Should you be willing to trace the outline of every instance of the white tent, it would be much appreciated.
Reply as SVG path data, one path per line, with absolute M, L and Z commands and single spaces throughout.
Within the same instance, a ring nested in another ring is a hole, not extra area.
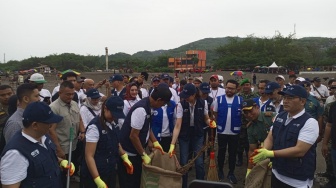
M 278 68 L 278 67 L 274 61 L 268 68 Z

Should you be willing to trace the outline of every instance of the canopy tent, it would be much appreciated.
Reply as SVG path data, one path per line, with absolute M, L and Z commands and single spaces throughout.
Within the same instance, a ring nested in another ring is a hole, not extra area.
M 276 74 L 280 73 L 278 74 L 282 73 L 280 74 L 286 73 L 286 68 L 282 67 L 283 66 L 278 66 L 274 61 L 268 68 L 267 74 L 268 73 L 278 73 Z
M 279 66 L 276 66 L 278 65 L 274 62 L 267 68 L 279 68 Z

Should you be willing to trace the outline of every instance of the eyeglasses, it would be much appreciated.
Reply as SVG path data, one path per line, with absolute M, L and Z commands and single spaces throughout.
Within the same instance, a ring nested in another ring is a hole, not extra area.
M 290 96 L 286 95 L 282 97 L 284 98 L 282 99 L 286 100 L 290 100 L 291 101 L 295 99 L 296 98 L 301 98 L 296 96 Z
M 227 88 L 224 89 L 228 90 L 232 90 L 230 91 L 236 90 L 236 88 L 225 87 Z

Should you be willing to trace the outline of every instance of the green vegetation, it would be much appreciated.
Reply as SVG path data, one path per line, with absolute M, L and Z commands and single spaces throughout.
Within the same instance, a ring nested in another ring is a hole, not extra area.
M 284 37 L 280 34 L 271 38 L 258 38 L 253 36 L 248 36 L 244 38 L 235 37 L 213 38 L 207 38 L 184 45 L 177 48 L 168 50 L 146 51 L 138 52 L 132 55 L 124 53 L 117 53 L 109 56 L 109 69 L 118 69 L 129 68 L 135 71 L 142 71 L 146 70 L 158 72 L 168 72 L 173 71 L 167 68 L 168 57 L 184 57 L 187 50 L 205 50 L 207 53 L 207 65 L 212 65 L 218 69 L 228 68 L 241 69 L 250 69 L 256 66 L 268 66 L 274 61 L 280 66 L 284 66 L 293 70 L 303 66 L 315 67 L 336 64 L 336 39 L 328 38 L 312 37 L 296 39 L 291 36 Z M 0 70 L 6 71 L 25 70 L 42 65 L 48 65 L 59 70 L 73 69 L 78 71 L 105 70 L 105 56 L 80 55 L 71 53 L 65 53 L 63 54 L 54 54 L 44 57 L 32 57 L 19 61 L 10 61 L 5 64 L 0 64 Z

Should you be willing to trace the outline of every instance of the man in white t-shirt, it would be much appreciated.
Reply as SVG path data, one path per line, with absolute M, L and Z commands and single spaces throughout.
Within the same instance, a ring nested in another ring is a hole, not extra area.
M 250 158 L 250 162 L 257 163 L 267 158 L 273 158 L 272 163 L 272 187 L 292 187 L 303 188 L 312 187 L 316 165 L 316 148 L 315 143 L 319 134 L 319 129 L 318 122 L 305 111 L 305 104 L 308 96 L 306 90 L 302 87 L 298 85 L 294 85 L 289 87 L 284 91 L 279 92 L 279 94 L 284 95 L 284 111 L 276 116 L 270 132 L 264 142 L 264 148 L 256 150 Z
M 220 180 L 224 180 L 224 174 L 223 170 L 226 151 L 227 146 L 228 147 L 229 161 L 229 172 L 227 177 L 231 183 L 236 184 L 237 180 L 234 174 L 236 163 L 236 157 L 238 146 L 239 135 L 241 126 L 241 105 L 243 99 L 239 96 L 235 95 L 237 91 L 238 83 L 236 80 L 228 80 L 226 84 L 225 95 L 223 95 L 214 100 L 212 105 L 213 107 L 214 114 L 217 124 L 218 153 L 217 161 L 218 165 L 218 176 Z
M 31 75 L 30 80 L 29 78 L 30 83 L 33 83 L 37 85 L 37 89 L 39 90 L 40 101 L 42 102 L 42 101 L 48 104 L 48 106 L 51 102 L 51 94 L 48 89 L 43 89 L 44 85 L 47 81 L 45 80 L 43 75 L 39 73 L 35 73 Z
M 213 100 L 217 100 L 215 99 L 219 96 L 221 96 L 225 94 L 225 89 L 219 87 L 220 84 L 219 81 L 218 75 L 212 75 L 210 78 L 210 84 L 211 88 L 210 91 L 209 96 L 213 98 Z
M 325 85 L 321 84 L 321 79 L 319 77 L 315 77 L 313 80 L 313 84 L 311 86 L 312 89 L 310 90 L 315 94 L 313 95 L 319 99 L 325 100 L 328 96 L 329 98 L 329 91 L 327 87 Z

